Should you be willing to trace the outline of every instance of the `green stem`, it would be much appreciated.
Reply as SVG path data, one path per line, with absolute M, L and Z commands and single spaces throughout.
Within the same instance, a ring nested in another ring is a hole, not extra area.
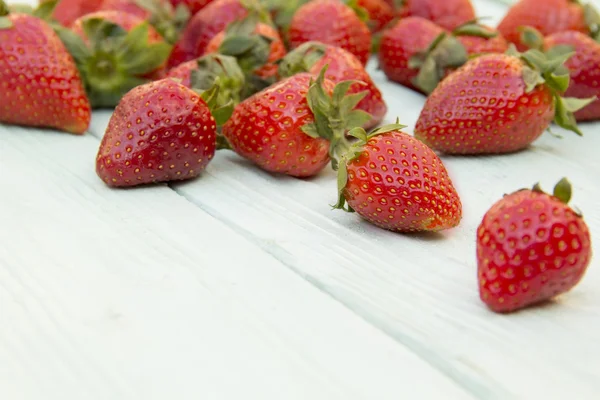
M 232 150 L 232 148 L 230 144 L 224 136 L 220 133 L 218 133 L 217 136 L 217 150 Z

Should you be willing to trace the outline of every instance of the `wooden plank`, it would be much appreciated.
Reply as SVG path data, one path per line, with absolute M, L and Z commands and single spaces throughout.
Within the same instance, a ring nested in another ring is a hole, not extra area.
M 190 399 L 195 398 L 218 399 L 396 399 L 404 395 L 413 398 L 434 398 L 443 394 L 451 398 L 470 398 L 464 391 L 417 356 L 303 280 L 257 246 L 165 186 L 125 190 L 110 190 L 96 177 L 93 169 L 98 140 L 90 136 L 78 137 L 52 132 L 0 126 L 0 186 L 3 194 L 0 203 L 0 275 L 0 397 L 13 400 L 82 398 L 89 399 Z

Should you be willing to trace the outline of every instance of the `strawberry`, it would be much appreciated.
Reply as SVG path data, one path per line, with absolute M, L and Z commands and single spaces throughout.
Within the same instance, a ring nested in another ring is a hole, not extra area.
M 310 41 L 318 41 L 343 48 L 353 54 L 365 65 L 369 59 L 371 44 L 371 33 L 367 26 L 350 7 L 338 0 L 313 0 L 299 8 L 292 20 L 289 30 L 289 41 L 292 48 L 298 47 L 303 43 Z
M 391 6 L 384 0 L 356 0 L 356 4 L 364 9 L 368 16 L 368 25 L 372 32 L 377 33 L 393 21 L 395 17 L 395 12 L 392 6 Z
M 90 108 L 78 70 L 72 58 L 56 33 L 46 22 L 34 16 L 19 13 L 7 14 L 6 4 L 0 0 L 0 86 L 2 93 L 2 101 L 0 107 L 0 122 L 29 126 L 53 128 L 76 134 L 83 134 L 89 127 L 91 115 Z
M 489 54 L 473 59 L 440 83 L 427 100 L 416 125 L 415 136 L 436 150 L 451 154 L 477 154 L 514 152 L 525 148 L 540 136 L 549 126 L 553 119 L 560 126 L 580 134 L 572 113 L 591 101 L 561 97 L 569 84 L 568 71 L 562 64 L 569 55 L 549 61 L 540 51 L 531 50 L 523 54 Z
M 388 109 L 381 92 L 375 84 L 361 62 L 352 54 L 341 48 L 316 42 L 307 42 L 290 52 L 281 62 L 279 66 L 279 74 L 285 78 L 301 72 L 308 72 L 316 76 L 327 65 L 326 78 L 336 83 L 351 80 L 359 82 L 352 85 L 347 93 L 352 94 L 366 91 L 366 95 L 356 108 L 362 110 L 371 115 L 372 119 L 366 124 L 365 130 L 379 124 L 384 119 Z
M 230 24 L 226 31 L 222 31 L 214 37 L 207 46 L 205 53 L 219 53 L 236 57 L 241 67 L 250 75 L 254 75 L 263 79 L 273 78 L 277 73 L 277 66 L 274 62 L 285 56 L 286 52 L 285 46 L 277 30 L 270 25 L 260 22 L 259 15 L 252 13 L 245 18 Z
M 104 0 L 59 0 L 53 12 L 52 17 L 65 27 L 69 26 L 77 19 L 85 15 L 99 10 Z M 48 3 L 56 0 L 44 0 L 40 3 Z
M 582 6 L 579 2 L 571 0 L 521 0 L 510 8 L 508 12 L 498 26 L 498 29 L 508 41 L 515 44 L 520 51 L 527 49 L 527 47 L 521 40 L 521 31 L 523 27 L 530 26 L 541 32 L 544 36 L 564 31 L 578 31 L 586 34 L 590 33 L 590 28 L 587 23 L 586 16 L 595 13 L 593 7 L 588 5 Z
M 87 92 L 94 107 L 115 107 L 123 95 L 136 86 L 146 83 L 163 69 L 171 48 L 148 23 L 133 15 L 114 11 L 101 11 L 86 16 L 74 22 L 71 30 L 59 30 L 61 37 L 75 59 L 86 85 Z
M 411 16 L 421 17 L 429 20 L 447 30 L 452 30 L 476 18 L 474 9 L 470 0 L 402 0 L 399 13 L 401 18 L 405 18 Z
M 532 190 L 521 190 L 506 196 L 494 205 L 486 214 L 477 231 L 477 253 L 479 288 L 481 300 L 492 310 L 501 313 L 511 312 L 549 300 L 574 288 L 582 279 L 592 256 L 590 233 L 582 217 L 568 206 L 571 195 L 571 184 L 564 178 L 556 186 L 553 195 L 545 194 L 538 185 Z
M 170 0 L 171 4 L 175 7 L 182 5 L 186 6 L 189 11 L 191 15 L 194 15 L 213 1 L 214 0 Z
M 231 23 L 246 16 L 249 10 L 244 6 L 240 0 L 215 0 L 202 9 L 191 18 L 187 26 L 183 32 L 169 59 L 168 67 L 172 68 L 186 61 L 194 59 L 203 55 L 207 46 L 211 39 L 222 31 Z
M 565 94 L 567 96 L 583 98 L 600 97 L 600 87 L 598 81 L 600 74 L 600 44 L 590 37 L 580 32 L 574 31 L 559 32 L 543 38 L 540 32 L 530 27 L 523 29 L 524 36 L 522 42 L 528 46 L 551 54 L 559 52 L 574 52 L 573 56 L 564 64 L 570 71 L 571 84 Z M 575 113 L 575 118 L 579 121 L 600 119 L 600 100 L 596 101 Z
M 335 154 L 335 149 L 346 143 L 345 132 L 350 127 L 362 125 L 368 117 L 365 113 L 354 109 L 364 94 L 345 95 L 352 82 L 344 82 L 336 86 L 333 82 L 325 79 L 323 70 L 315 82 L 312 74 L 300 73 L 281 81 L 241 102 L 235 109 L 231 118 L 224 126 L 222 133 L 234 151 L 267 171 L 286 174 L 297 177 L 310 177 L 321 171 Z
M 219 54 L 209 54 L 198 59 L 184 63 L 169 71 L 167 77 L 179 80 L 182 85 L 197 90 L 205 91 L 218 84 L 220 89 L 218 94 L 221 98 L 218 104 L 224 104 L 230 100 L 235 106 L 241 101 L 242 91 L 245 84 L 245 77 L 235 58 Z
M 358 139 L 350 148 L 340 161 L 338 182 L 339 200 L 335 208 L 358 213 L 362 217 L 375 225 L 385 229 L 399 232 L 438 231 L 455 227 L 459 224 L 462 216 L 462 207 L 460 199 L 442 162 L 432 150 L 422 143 L 400 130 L 404 127 L 400 125 L 392 125 L 378 129 L 369 135 L 360 128 L 353 130 L 350 134 Z
M 188 9 L 185 6 L 175 9 L 168 0 L 105 0 L 102 4 L 101 10 L 125 12 L 136 16 L 141 19 L 146 20 L 163 36 L 167 42 L 172 43 L 177 42 L 180 31 L 184 28 L 188 21 L 190 16 Z
M 429 93 L 437 86 L 439 82 L 455 69 L 465 64 L 470 56 L 491 52 L 505 52 L 508 48 L 506 41 L 493 29 L 470 22 L 457 28 L 453 32 L 449 33 L 439 26 L 428 20 L 418 17 L 409 17 L 400 21 L 392 28 L 384 32 L 381 42 L 379 56 L 381 68 L 389 79 L 415 90 L 425 93 Z
M 199 175 L 213 158 L 216 148 L 216 130 L 221 121 L 223 108 L 215 108 L 211 113 L 212 100 L 216 91 L 205 92 L 208 96 L 200 96 L 190 89 L 170 79 L 165 79 L 138 86 L 125 95 L 111 118 L 97 156 L 96 170 L 99 177 L 108 185 L 114 187 L 127 187 L 151 183 L 190 179 Z

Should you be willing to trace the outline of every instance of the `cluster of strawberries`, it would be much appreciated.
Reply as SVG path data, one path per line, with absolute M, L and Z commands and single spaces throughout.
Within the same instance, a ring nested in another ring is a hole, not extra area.
M 54 128 L 80 135 L 88 129 L 92 108 L 116 107 L 99 150 L 96 162 L 98 176 L 111 188 L 197 178 L 220 149 L 231 149 L 267 171 L 303 178 L 316 175 L 329 164 L 338 172 L 338 201 L 335 207 L 357 213 L 378 227 L 399 232 L 438 231 L 458 226 L 462 217 L 461 200 L 437 152 L 449 154 L 499 154 L 525 149 L 553 123 L 580 134 L 576 121 L 600 119 L 600 43 L 600 18 L 593 8 L 568 0 L 522 0 L 509 11 L 497 30 L 478 23 L 470 0 L 331 0 L 66 0 L 44 0 L 38 9 L 11 8 L 0 0 L 0 84 L 4 95 L 0 110 L 0 122 Z M 537 187 L 506 196 L 487 213 L 476 235 L 481 299 L 493 310 L 507 313 L 567 292 L 580 281 L 591 259 L 590 233 L 583 219 L 567 205 L 571 195 L 570 183 L 562 179 L 551 196 Z M 428 95 L 412 137 L 398 123 L 377 128 L 387 114 L 387 104 L 365 68 L 372 52 L 379 52 L 380 67 L 391 80 Z

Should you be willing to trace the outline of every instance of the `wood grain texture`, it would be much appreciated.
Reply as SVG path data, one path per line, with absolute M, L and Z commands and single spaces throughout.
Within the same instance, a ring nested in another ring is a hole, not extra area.
M 0 397 L 13 400 L 82 398 L 89 399 L 234 399 L 245 398 L 268 399 L 394 399 L 405 393 L 418 398 L 435 395 L 441 390 L 453 398 L 469 398 L 465 392 L 418 357 L 291 272 L 281 262 L 165 186 L 126 190 L 110 190 L 95 176 L 93 160 L 99 143 L 92 136 L 78 137 L 53 132 L 0 126 L 0 186 L 3 192 L 0 209 L 0 311 Z
M 50 132 L 0 126 L 0 351 L 0 397 L 21 400 L 86 398 L 91 399 L 355 399 L 440 398 L 517 399 L 597 399 L 600 392 L 600 351 L 595 343 L 600 334 L 600 264 L 596 256 L 582 285 L 551 304 L 509 316 L 493 315 L 478 301 L 474 233 L 485 211 L 504 194 L 540 181 L 548 188 L 562 176 L 569 176 L 576 188 L 573 203 L 583 211 L 594 238 L 600 237 L 599 172 L 600 124 L 583 124 L 583 139 L 566 132 L 562 141 L 546 134 L 526 151 L 510 156 L 443 158 L 464 202 L 465 218 L 460 228 L 435 236 L 404 236 L 382 231 L 353 216 L 329 208 L 335 200 L 335 176 L 330 170 L 309 181 L 266 174 L 234 154 L 222 151 L 200 179 L 181 184 L 121 191 L 107 190 L 94 174 L 94 156 L 111 112 L 95 112 L 90 134 L 83 138 Z M 372 62 L 369 67 L 390 106 L 389 123 L 398 116 L 411 132 L 425 99 L 421 95 L 389 83 Z M 491 1 L 474 1 L 479 15 L 491 17 L 491 26 L 501 18 L 507 6 Z

